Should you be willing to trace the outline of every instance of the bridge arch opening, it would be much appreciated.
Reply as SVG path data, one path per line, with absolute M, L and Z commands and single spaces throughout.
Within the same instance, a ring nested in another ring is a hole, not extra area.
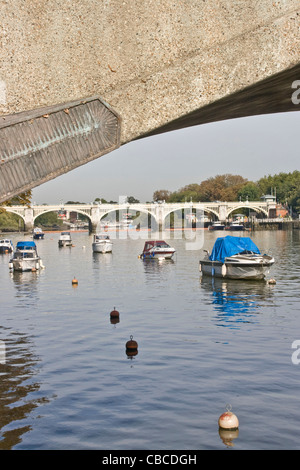
M 252 205 L 246 204 L 242 204 L 228 211 L 227 216 L 227 218 L 230 218 L 230 216 L 234 217 L 238 212 L 242 212 L 246 217 L 250 217 L 251 213 L 251 211 L 253 211 L 262 217 L 268 217 L 268 211 L 262 208 L 256 207 Z
M 131 229 L 149 231 L 154 231 L 158 229 L 158 225 L 157 221 L 155 217 L 151 212 L 147 210 L 143 210 L 128 206 L 124 208 L 108 210 L 102 213 L 97 224 L 96 231 L 100 231 L 103 229 L 107 230 L 112 229 L 119 229 L 124 230 Z
M 23 217 L 17 212 L 12 209 L 7 207 L 5 210 L 0 210 L 0 224 L 1 232 L 20 232 L 25 231 L 25 222 Z

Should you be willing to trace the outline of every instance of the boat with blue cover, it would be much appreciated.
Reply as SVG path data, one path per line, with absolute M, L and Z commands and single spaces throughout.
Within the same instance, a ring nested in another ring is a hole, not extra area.
M 33 271 L 38 270 L 44 267 L 42 261 L 37 252 L 37 248 L 35 242 L 31 241 L 21 241 L 17 243 L 13 256 L 9 262 L 9 267 L 15 271 Z
M 206 255 L 199 263 L 199 270 L 205 275 L 231 279 L 256 280 L 264 280 L 266 274 L 274 262 L 274 258 L 266 254 L 261 254 L 259 249 L 249 237 L 227 236 L 216 239 L 211 255 L 206 249 Z

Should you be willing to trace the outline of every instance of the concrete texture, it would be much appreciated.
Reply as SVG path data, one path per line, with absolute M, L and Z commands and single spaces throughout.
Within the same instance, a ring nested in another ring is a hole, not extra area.
M 146 135 L 209 121 L 260 113 L 300 110 L 291 100 L 293 81 L 299 80 L 300 48 L 300 0 L 208 0 L 0 0 L 1 23 L 0 30 L 0 116 L 85 98 L 96 95 L 104 99 L 122 118 L 121 144 Z

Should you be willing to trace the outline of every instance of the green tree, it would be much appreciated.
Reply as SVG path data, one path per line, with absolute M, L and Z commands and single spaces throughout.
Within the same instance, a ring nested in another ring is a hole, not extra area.
M 238 198 L 244 201 L 248 198 L 248 200 L 253 201 L 259 200 L 262 195 L 261 191 L 259 187 L 256 183 L 252 182 L 247 182 L 238 192 Z
M 130 197 L 127 197 L 127 202 L 130 204 L 139 203 L 140 201 L 132 196 L 128 196 Z

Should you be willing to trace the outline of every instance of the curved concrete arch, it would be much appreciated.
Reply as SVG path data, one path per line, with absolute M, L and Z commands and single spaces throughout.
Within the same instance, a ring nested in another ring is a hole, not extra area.
M 208 208 L 204 208 L 204 212 L 210 213 L 214 214 L 217 218 L 218 221 L 219 219 L 219 213 L 216 211 L 212 209 Z
M 16 210 L 13 210 L 13 206 L 5 206 L 5 210 L 8 212 L 18 215 L 23 221 L 25 224 L 25 216 L 21 214 L 21 213 Z
M 261 212 L 267 216 L 268 216 L 268 212 L 264 209 L 262 207 L 258 207 L 250 204 L 241 204 L 236 207 L 230 209 L 227 213 L 227 217 L 233 212 L 236 210 L 241 209 L 247 208 L 250 209 L 254 210 L 256 212 Z
M 158 223 L 155 213 L 153 213 L 150 209 L 144 208 L 146 209 L 142 209 L 139 207 L 134 207 L 134 205 L 130 205 L 130 208 L 126 206 L 126 207 L 119 206 L 121 207 L 117 209 L 116 208 L 112 208 L 112 209 L 101 213 L 100 216 L 99 222 L 107 215 L 112 213 L 114 212 L 132 210 L 137 212 L 142 213 L 146 215 L 149 215 L 154 218 L 155 222 Z
M 54 212 L 58 212 L 59 208 L 58 210 L 56 210 L 52 208 L 38 213 L 39 214 L 33 214 L 33 222 L 40 216 L 45 214 L 47 213 Z M 89 214 L 82 210 L 78 209 L 77 209 L 73 211 L 79 213 L 80 213 L 88 218 L 90 223 L 92 222 L 91 217 Z M 68 210 L 65 206 L 64 210 Z M 47 207 L 46 205 L 45 207 Z

